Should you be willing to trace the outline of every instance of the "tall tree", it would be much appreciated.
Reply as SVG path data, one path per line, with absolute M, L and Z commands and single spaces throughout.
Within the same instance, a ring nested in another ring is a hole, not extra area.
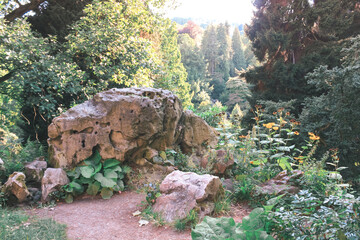
M 237 29 L 239 28 L 235 28 L 233 33 L 232 40 L 232 59 L 233 69 L 231 70 L 232 74 L 231 74 L 233 78 L 236 74 L 235 73 L 235 69 L 240 70 L 245 69 L 246 67 L 246 62 L 243 49 L 242 48 L 242 44 L 239 30 Z
M 292 99 L 297 99 L 297 113 L 301 112 L 301 103 L 305 97 L 318 94 L 313 87 L 308 85 L 305 79 L 305 75 L 321 64 L 331 67 L 340 66 L 340 51 L 343 46 L 342 40 L 360 33 L 359 22 L 359 9 L 355 7 L 357 1 L 349 0 L 326 0 L 316 1 L 311 5 L 308 0 L 293 1 L 289 0 L 258 0 L 253 3 L 257 9 L 251 24 L 245 27 L 245 31 L 252 42 L 252 47 L 257 58 L 263 65 L 247 72 L 246 77 L 248 82 L 256 85 L 254 95 L 255 99 L 261 99 L 277 101 L 286 101 Z
M 6 5 L 1 5 L 3 14 L 0 20 L 0 93 L 18 100 L 21 105 L 22 114 L 29 136 L 43 140 L 47 139 L 47 126 L 56 115 L 75 104 L 83 101 L 100 91 L 113 87 L 138 86 L 161 86 L 177 93 L 185 105 L 190 104 L 190 86 L 186 82 L 186 72 L 180 61 L 180 54 L 177 45 L 177 32 L 170 23 L 154 13 L 147 4 L 163 2 L 158 0 L 151 1 L 133 0 L 120 2 L 113 0 L 103 1 L 95 0 L 84 8 L 84 16 L 73 24 L 69 32 L 64 38 L 64 42 L 58 42 L 54 37 L 42 37 L 32 31 L 29 24 L 21 17 L 14 18 L 12 22 L 6 21 L 7 12 L 11 12 Z

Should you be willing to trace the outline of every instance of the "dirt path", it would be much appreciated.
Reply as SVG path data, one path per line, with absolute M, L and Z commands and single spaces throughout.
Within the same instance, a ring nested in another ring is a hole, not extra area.
M 183 232 L 178 232 L 170 227 L 157 227 L 152 224 L 140 227 L 138 222 L 140 217 L 135 217 L 131 214 L 141 209 L 140 205 L 145 199 L 145 195 L 132 192 L 123 192 L 123 193 L 115 195 L 109 200 L 104 200 L 100 198 L 92 199 L 87 199 L 77 200 L 71 204 L 61 203 L 53 208 L 33 209 L 28 211 L 31 215 L 36 215 L 40 217 L 52 217 L 56 222 L 67 224 L 67 235 L 70 240 L 161 240 L 191 240 L 190 230 Z M 250 209 L 246 205 L 243 209 L 238 207 L 233 211 L 235 220 L 239 221 L 243 216 L 247 215 Z

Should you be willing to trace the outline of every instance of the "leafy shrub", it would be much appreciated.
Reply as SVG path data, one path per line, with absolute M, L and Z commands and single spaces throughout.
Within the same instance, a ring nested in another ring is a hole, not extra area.
M 321 195 L 316 196 L 308 190 L 302 190 L 296 195 L 288 197 L 287 202 L 276 209 L 274 213 L 269 215 L 269 219 L 273 221 L 274 231 L 279 239 L 360 239 L 360 225 L 359 210 L 360 198 L 356 198 L 351 194 L 342 192 L 337 195 L 331 195 L 328 197 Z
M 93 155 L 84 161 L 84 165 L 76 167 L 75 169 L 67 173 L 70 179 L 70 183 L 64 186 L 63 188 L 67 193 L 65 200 L 70 204 L 73 200 L 73 196 L 80 194 L 84 192 L 86 187 L 87 194 L 95 196 L 100 192 L 101 196 L 105 199 L 109 199 L 113 195 L 113 191 L 123 191 L 125 187 L 123 180 L 125 176 L 131 169 L 126 166 L 121 166 L 121 164 L 118 160 L 114 159 L 108 159 L 102 162 L 101 157 L 97 150 Z
M 224 217 L 220 218 L 213 218 L 206 216 L 203 221 L 199 224 L 192 230 L 191 235 L 193 240 L 201 240 L 205 239 L 218 240 L 227 239 L 231 240 L 240 239 L 250 239 L 269 240 L 273 239 L 265 230 L 265 223 L 266 219 L 265 212 L 263 208 L 256 208 L 251 212 L 249 216 L 243 218 L 242 223 L 236 224 L 233 218 L 228 218 Z
M 25 162 L 32 161 L 36 158 L 42 156 L 46 156 L 46 149 L 40 142 L 36 141 L 31 141 L 28 139 L 24 146 L 21 143 L 21 139 L 13 133 L 5 129 L 0 129 L 0 158 L 4 161 L 4 165 L 5 171 L 0 171 L 0 182 L 6 181 L 9 175 L 16 171 L 23 171 Z
M 224 118 L 226 118 L 226 111 L 227 107 L 226 106 L 222 106 L 220 103 L 209 107 L 196 109 L 192 107 L 188 107 L 189 110 L 191 110 L 197 115 L 206 121 L 210 126 L 215 127 L 217 126 L 220 121 Z

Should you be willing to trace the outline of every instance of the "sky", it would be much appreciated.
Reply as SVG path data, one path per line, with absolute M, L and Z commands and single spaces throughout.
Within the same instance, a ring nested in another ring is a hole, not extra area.
M 200 18 L 212 20 L 227 21 L 230 23 L 249 23 L 251 19 L 253 12 L 254 7 L 251 3 L 251 0 L 179 0 L 177 1 L 180 6 L 176 9 L 168 12 L 167 16 L 171 18 L 173 17 L 194 18 Z

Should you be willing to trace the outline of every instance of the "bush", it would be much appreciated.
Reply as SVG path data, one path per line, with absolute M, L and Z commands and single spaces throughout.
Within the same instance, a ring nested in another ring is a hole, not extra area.
M 23 146 L 21 143 L 22 140 L 12 133 L 5 129 L 0 129 L 0 158 L 4 161 L 4 165 L 5 171 L 0 171 L 0 182 L 6 181 L 9 175 L 16 171 L 23 171 L 25 162 L 33 161 L 36 158 L 42 156 L 46 156 L 46 148 L 40 142 L 36 141 L 32 141 L 28 140 Z

